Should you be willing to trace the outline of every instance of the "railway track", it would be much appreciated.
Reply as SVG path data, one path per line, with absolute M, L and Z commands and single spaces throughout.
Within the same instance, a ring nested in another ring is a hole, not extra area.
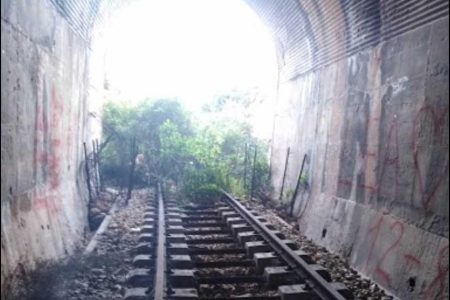
M 158 186 L 157 198 L 144 213 L 144 218 L 133 262 L 135 269 L 131 271 L 128 277 L 129 288 L 126 292 L 125 299 L 129 300 L 146 299 L 181 299 L 185 300 L 206 299 L 226 300 L 230 299 L 253 300 L 354 299 L 351 293 L 343 284 L 331 281 L 331 276 L 324 268 L 318 265 L 307 255 L 296 247 L 295 243 L 287 239 L 264 219 L 245 207 L 230 195 L 223 191 L 222 199 L 205 204 L 180 207 L 173 201 L 164 201 L 160 186 Z

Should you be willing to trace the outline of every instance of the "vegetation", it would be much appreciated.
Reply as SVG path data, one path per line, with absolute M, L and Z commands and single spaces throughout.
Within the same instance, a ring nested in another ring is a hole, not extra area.
M 215 105 L 214 112 L 203 112 L 207 114 L 214 114 L 214 119 L 202 125 L 175 100 L 164 99 L 155 101 L 145 101 L 135 107 L 127 107 L 121 104 L 107 103 L 104 108 L 104 131 L 113 136 L 102 152 L 102 172 L 104 179 L 115 185 L 126 186 L 128 175 L 133 168 L 133 162 L 137 162 L 132 181 L 139 185 L 145 185 L 157 179 L 172 180 L 185 198 L 199 200 L 217 197 L 221 188 L 240 196 L 249 195 L 252 184 L 256 195 L 266 194 L 269 183 L 269 169 L 267 163 L 267 145 L 253 136 L 248 122 L 217 117 L 224 104 L 222 100 L 220 106 Z M 255 148 L 257 152 L 256 161 L 253 161 Z M 130 147 L 135 140 L 134 149 Z

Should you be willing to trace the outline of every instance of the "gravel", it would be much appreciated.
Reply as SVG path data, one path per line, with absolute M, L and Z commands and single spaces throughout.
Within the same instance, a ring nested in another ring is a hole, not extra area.
M 220 297 L 228 297 L 232 296 L 236 298 L 247 296 L 262 296 L 260 297 L 269 296 L 274 296 L 278 295 L 277 291 L 266 290 L 263 285 L 255 284 L 242 284 L 238 285 L 230 284 L 224 284 L 220 285 L 200 285 L 200 294 L 204 297 L 209 297 L 213 298 Z
M 314 259 L 316 263 L 324 267 L 329 271 L 333 281 L 338 281 L 344 283 L 353 293 L 356 299 L 379 300 L 388 300 L 395 299 L 391 296 L 386 294 L 384 290 L 372 281 L 361 277 L 358 272 L 350 267 L 347 261 L 340 256 L 330 253 L 326 248 L 318 246 L 310 240 L 300 234 L 296 227 L 296 223 L 289 224 L 277 215 L 279 214 L 273 209 L 268 208 L 257 202 L 253 201 L 247 201 L 246 205 L 258 212 L 262 217 L 266 218 L 269 223 L 273 225 L 289 239 L 294 241 L 300 249 L 304 251 Z M 288 218 L 283 218 L 288 220 Z
M 85 300 L 104 299 L 114 300 L 122 299 L 126 288 L 127 274 L 132 268 L 132 252 L 137 244 L 138 234 L 133 228 L 139 228 L 143 218 L 142 212 L 149 198 L 154 197 L 152 189 L 143 189 L 135 191 L 127 206 L 120 205 L 105 232 L 99 237 L 97 246 L 91 254 L 82 256 L 82 248 L 75 254 L 57 263 L 40 264 L 35 271 L 23 279 L 22 288 L 20 292 L 8 299 L 35 300 L 77 300 L 81 299 Z M 118 200 L 123 202 L 123 198 Z
M 143 217 L 142 212 L 146 206 L 146 202 L 154 196 L 154 191 L 149 189 L 135 190 L 127 206 L 120 205 L 112 219 L 106 231 L 99 237 L 96 249 L 89 255 L 80 255 L 81 251 L 58 263 L 40 265 L 37 270 L 24 279 L 23 284 L 25 288 L 12 299 L 50 300 L 55 299 L 73 300 L 78 299 L 122 299 L 126 288 L 127 274 L 132 268 L 132 254 L 137 242 L 139 230 Z M 245 203 L 257 211 L 288 238 L 296 242 L 297 246 L 308 254 L 319 264 L 328 269 L 333 280 L 342 282 L 353 292 L 357 299 L 389 300 L 394 298 L 389 296 L 375 283 L 362 277 L 340 256 L 330 253 L 324 248 L 316 245 L 310 240 L 300 234 L 293 224 L 289 224 L 280 218 L 275 210 L 263 206 L 257 202 L 253 201 Z M 199 292 L 204 296 L 223 296 L 232 295 L 237 297 L 247 295 L 260 296 L 266 296 L 270 293 L 277 294 L 273 291 L 267 291 L 257 284 L 243 284 L 241 285 L 202 285 Z M 242 275 L 255 273 L 251 268 L 233 267 L 231 268 L 197 270 L 199 276 Z M 196 261 L 229 260 L 244 259 L 246 255 L 225 255 L 211 256 L 197 255 L 192 258 Z M 232 244 L 198 245 L 193 247 L 212 249 L 236 247 Z M 228 235 L 209 235 L 208 238 L 224 237 Z M 207 238 L 200 236 L 188 236 L 188 239 Z

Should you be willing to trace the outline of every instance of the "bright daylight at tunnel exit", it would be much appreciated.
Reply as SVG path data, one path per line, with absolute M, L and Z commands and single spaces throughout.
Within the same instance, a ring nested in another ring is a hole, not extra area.
M 411 300 L 449 299 L 449 0 L 322 0 L 1 0 L 1 300 L 117 299 L 198 300 L 214 299 L 273 300 L 332 299 Z

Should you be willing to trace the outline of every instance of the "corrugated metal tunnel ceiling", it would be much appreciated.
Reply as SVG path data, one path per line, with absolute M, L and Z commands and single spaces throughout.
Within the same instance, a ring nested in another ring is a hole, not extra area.
M 449 13 L 449 2 L 445 0 L 386 0 L 382 1 L 364 0 L 333 0 L 321 1 L 299 0 L 243 0 L 257 13 L 273 34 L 278 53 L 278 61 L 281 73 L 281 80 L 288 80 L 307 72 L 321 67 L 397 36 L 405 32 L 433 21 Z M 133 0 L 120 1 L 116 0 L 51 0 L 61 15 L 67 19 L 74 31 L 88 41 L 95 37 L 96 27 L 106 22 L 108 14 L 124 5 L 129 5 Z

